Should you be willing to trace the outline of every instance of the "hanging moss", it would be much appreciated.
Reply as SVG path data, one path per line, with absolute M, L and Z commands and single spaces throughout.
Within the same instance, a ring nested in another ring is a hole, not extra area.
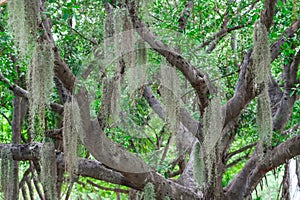
M 10 149 L 7 148 L 0 151 L 1 170 L 0 179 L 0 190 L 1 192 L 2 190 L 4 199 L 9 200 L 13 200 L 13 180 L 12 180 L 14 176 L 13 175 L 13 161 L 12 154 L 10 150 Z
M 262 93 L 258 96 L 257 113 L 257 118 L 258 132 L 261 140 L 260 147 L 260 154 L 266 148 L 271 147 L 272 133 L 272 117 L 271 112 L 270 99 L 268 93 L 268 84 L 270 80 L 270 59 L 271 61 L 270 52 L 270 48 L 268 36 L 268 32 L 265 26 L 259 22 L 255 24 L 254 35 L 253 59 L 253 63 L 255 71 L 255 82 L 258 87 L 262 87 L 263 89 Z
M 57 200 L 57 192 L 56 188 L 57 178 L 56 180 L 57 174 L 57 170 L 56 159 L 55 148 L 53 143 L 49 138 L 45 138 L 41 149 L 41 179 L 45 194 L 49 200 Z
M 155 197 L 155 190 L 154 185 L 150 182 L 149 182 L 145 185 L 144 190 L 144 200 L 153 200 L 157 199 Z
M 30 131 L 34 134 L 34 123 L 36 111 L 38 113 L 39 129 L 38 131 L 41 135 L 44 131 L 44 124 L 45 108 L 47 101 L 52 89 L 54 72 L 53 70 L 54 66 L 54 57 L 51 44 L 45 42 L 41 43 L 37 43 L 34 49 L 32 60 L 29 70 L 29 88 L 30 96 L 29 101 L 30 109 L 29 107 L 31 122 Z
M 26 51 L 26 47 L 28 46 L 28 35 L 26 31 L 25 24 L 25 7 L 24 0 L 10 0 L 12 1 L 8 1 L 7 5 L 8 13 L 8 22 L 11 32 L 13 33 L 15 45 L 17 46 L 22 55 L 24 55 Z
M 76 176 L 78 169 L 77 151 L 78 137 L 75 126 L 76 121 L 74 121 L 73 103 L 74 102 L 66 102 L 64 106 L 64 111 L 63 132 L 63 142 L 64 152 L 65 164 L 65 168 L 68 173 L 70 177 L 70 181 L 72 181 L 73 177 Z
M 139 40 L 137 44 L 136 61 L 137 61 L 135 66 L 133 67 L 128 68 L 127 74 L 128 82 L 128 86 L 130 95 L 132 95 L 146 83 L 147 79 L 147 71 L 148 67 L 147 62 L 147 51 L 145 43 L 143 40 Z
M 120 102 L 121 92 L 120 80 L 111 79 L 105 78 L 103 81 L 103 85 L 102 108 L 103 118 L 107 123 L 107 125 L 110 124 L 114 123 L 118 118 L 120 109 L 119 100 Z
M 217 170 L 214 165 L 217 159 L 216 156 L 218 153 L 216 151 L 219 139 L 222 132 L 224 118 L 222 114 L 221 102 L 219 94 L 215 94 L 206 108 L 203 117 L 203 140 L 201 144 L 204 148 L 202 150 L 204 160 L 205 170 L 206 175 L 207 173 L 206 182 L 209 183 L 213 183 L 215 178 L 216 170 Z
M 114 47 L 115 57 L 114 59 L 118 60 L 121 58 L 122 54 L 122 36 L 123 32 L 122 28 L 124 19 L 124 11 L 123 11 L 120 9 L 115 9 L 114 14 L 114 24 L 113 22 L 114 28 Z
M 84 135 L 85 135 L 84 133 L 82 121 L 81 116 L 80 109 L 77 101 L 76 98 L 72 97 L 72 117 L 75 129 L 75 131 L 82 142 L 85 140 Z
M 9 27 L 14 36 L 14 40 L 15 44 L 20 52 L 21 56 L 25 57 L 31 54 L 31 50 L 35 40 L 37 36 L 38 24 L 40 20 L 39 9 L 39 0 L 10 0 L 7 5 L 8 13 L 8 17 Z
M 206 154 L 209 154 L 215 147 L 220 137 L 223 126 L 223 121 L 224 119 L 222 115 L 222 110 L 220 97 L 219 95 L 215 95 L 211 100 L 209 104 L 206 108 L 203 117 L 203 121 L 204 141 L 203 141 L 205 148 Z
M 193 173 L 194 179 L 200 188 L 202 188 L 204 186 L 205 182 L 204 165 L 203 156 L 201 150 L 200 144 L 201 143 L 197 142 L 193 150 L 194 162 Z
M 180 82 L 176 72 L 176 69 L 163 64 L 161 67 L 161 75 L 162 95 L 163 99 L 164 99 L 167 117 L 167 119 L 170 125 L 171 130 L 175 132 L 177 131 L 179 123 L 179 117 L 180 97 Z
M 123 28 L 122 41 L 122 54 L 125 61 L 125 63 L 128 68 L 132 68 L 135 67 L 135 44 L 135 39 L 133 27 L 129 14 L 126 12 L 125 11 L 124 18 Z

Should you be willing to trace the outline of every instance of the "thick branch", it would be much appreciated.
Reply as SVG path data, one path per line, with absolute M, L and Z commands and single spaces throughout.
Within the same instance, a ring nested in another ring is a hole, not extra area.
M 264 9 L 261 14 L 260 20 L 265 26 L 268 30 L 269 30 L 273 22 L 273 18 L 275 13 L 275 5 L 277 4 L 277 0 L 265 0 L 264 3 Z
M 78 167 L 79 167 L 78 174 L 82 176 L 89 177 L 108 182 L 112 183 L 126 186 L 135 188 L 125 177 L 118 172 L 116 172 L 107 168 L 99 162 L 86 159 L 80 159 Z M 12 151 L 13 159 L 19 161 L 36 160 L 40 160 L 40 152 L 42 144 L 40 143 L 33 143 L 29 144 L 24 144 L 26 145 L 20 144 L 0 144 L 0 151 L 6 151 L 5 149 Z M 62 153 L 57 153 L 56 160 L 60 169 L 64 169 L 64 157 Z
M 284 67 L 283 78 L 284 76 L 284 91 L 283 96 L 281 99 L 279 107 L 274 117 L 273 128 L 274 130 L 278 130 L 282 131 L 285 127 L 288 120 L 289 119 L 292 112 L 293 106 L 296 100 L 296 96 L 295 94 L 291 96 L 291 92 L 297 81 L 297 77 L 298 69 L 300 61 L 300 51 L 299 51 L 291 63 Z
M 252 192 L 252 191 L 259 182 L 265 175 L 269 171 L 275 168 L 284 163 L 288 160 L 300 154 L 300 135 L 297 135 L 274 148 L 273 150 L 264 155 L 264 159 L 262 162 L 258 162 L 259 157 L 255 152 L 251 159 L 247 162 L 245 166 L 232 182 L 226 189 L 226 196 L 230 199 L 243 199 Z
M 2 73 L 0 73 L 0 81 L 1 81 L 7 84 L 10 90 L 12 90 L 16 95 L 27 98 L 29 97 L 29 92 L 20 87 L 19 86 L 12 83 L 6 78 L 4 77 Z
M 108 182 L 115 184 L 127 186 L 138 190 L 142 190 L 144 186 L 144 183 L 134 184 L 128 178 L 124 176 L 120 173 L 113 170 L 109 169 L 100 162 L 86 159 L 79 159 L 78 170 L 78 175 L 86 177 L 89 177 Z M 192 200 L 200 199 L 201 194 L 196 194 L 191 188 L 187 188 L 163 177 L 155 172 L 152 172 L 148 175 L 147 180 L 153 182 L 155 186 L 155 190 L 160 196 L 157 195 L 157 199 L 162 199 L 166 196 L 170 196 L 170 199 L 175 199 L 179 197 Z M 35 161 L 40 159 L 40 152 L 42 144 L 40 143 L 33 143 L 29 144 L 23 145 L 0 144 L 0 151 L 4 151 L 11 150 L 14 160 L 22 161 L 31 160 Z M 64 169 L 64 158 L 62 153 L 57 153 L 56 158 L 57 163 L 59 169 Z M 140 174 L 132 174 L 132 178 L 139 175 Z

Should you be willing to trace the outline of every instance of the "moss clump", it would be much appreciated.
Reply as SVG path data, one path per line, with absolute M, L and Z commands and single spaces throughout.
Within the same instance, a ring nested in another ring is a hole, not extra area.
M 57 170 L 56 159 L 55 148 L 53 142 L 48 138 L 44 138 L 43 144 L 41 150 L 41 175 L 41 179 L 44 190 L 45 196 L 46 194 L 47 199 L 52 200 L 57 200 L 57 192 L 56 188 L 57 178 Z

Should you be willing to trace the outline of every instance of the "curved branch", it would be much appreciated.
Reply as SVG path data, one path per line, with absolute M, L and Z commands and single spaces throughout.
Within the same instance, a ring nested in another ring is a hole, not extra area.
M 78 170 L 78 175 L 86 177 L 89 177 L 108 182 L 115 184 L 127 186 L 138 190 L 142 190 L 144 186 L 144 183 L 133 184 L 132 178 L 133 179 L 140 174 L 131 173 L 131 179 L 130 179 L 120 173 L 108 168 L 101 163 L 97 161 L 85 159 L 79 159 Z M 155 187 L 155 191 L 161 196 L 157 196 L 157 199 L 162 199 L 166 196 L 170 196 L 170 199 L 175 199 L 179 197 L 188 199 L 193 200 L 198 200 L 203 194 L 197 194 L 190 188 L 185 187 L 163 177 L 155 172 L 151 172 L 147 178 L 147 180 L 153 182 Z M 40 143 L 33 143 L 29 144 L 0 144 L 0 151 L 5 151 L 10 150 L 13 156 L 14 160 L 22 161 L 31 160 L 36 161 L 40 159 L 40 152 L 42 144 Z M 56 160 L 59 169 L 64 169 L 64 158 L 63 153 L 56 153 Z M 129 176 L 129 174 L 126 175 Z
M 102 164 L 100 162 L 86 159 L 79 159 L 79 165 L 78 174 L 85 177 L 89 177 L 108 182 L 112 183 L 126 186 L 134 188 L 134 185 L 129 182 L 123 175 L 110 169 L 109 169 Z M 10 150 L 13 156 L 13 159 L 19 161 L 36 160 L 40 160 L 40 152 L 42 145 L 41 143 L 33 143 L 29 144 L 0 144 L 0 152 Z M 64 157 L 63 153 L 56 153 L 56 160 L 58 168 L 65 169 Z
M 264 160 L 262 162 L 258 162 L 259 157 L 255 152 L 251 158 L 246 164 L 245 166 L 231 183 L 225 189 L 226 193 L 225 193 L 228 199 L 243 199 L 252 192 L 252 191 L 259 182 L 265 175 L 269 171 L 275 168 L 284 163 L 288 160 L 300 154 L 300 135 L 296 135 L 298 136 L 293 137 L 279 145 L 269 152 L 264 156 Z

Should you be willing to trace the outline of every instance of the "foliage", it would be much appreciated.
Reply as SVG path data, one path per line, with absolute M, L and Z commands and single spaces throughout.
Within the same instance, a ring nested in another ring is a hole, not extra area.
M 268 30 L 259 22 L 265 1 L 195 1 L 191 10 L 184 30 L 179 30 L 179 19 L 188 2 L 180 0 L 139 0 L 138 16 L 156 35 L 157 44 L 161 41 L 174 48 L 175 52 L 193 65 L 196 70 L 203 71 L 219 94 L 215 96 L 212 90 L 208 98 L 210 103 L 206 108 L 204 114 L 198 111 L 201 104 L 192 86 L 181 72 L 172 66 L 133 30 L 133 24 L 126 6 L 120 1 L 48 0 L 37 10 L 37 1 L 21 0 L 12 0 L 0 7 L 0 73 L 12 84 L 16 84 L 29 92 L 29 112 L 25 111 L 24 119 L 21 126 L 22 144 L 44 140 L 41 156 L 42 170 L 40 176 L 47 195 L 53 199 L 57 198 L 56 189 L 53 183 L 59 169 L 54 166 L 56 153 L 64 152 L 66 169 L 73 181 L 62 183 L 62 196 L 66 197 L 70 187 L 72 192 L 70 198 L 95 198 L 109 199 L 114 195 L 125 199 L 129 196 L 106 188 L 116 188 L 128 190 L 129 188 L 86 177 L 77 176 L 77 157 L 95 159 L 77 140 L 83 130 L 79 108 L 75 105 L 70 94 L 82 88 L 86 88 L 89 101 L 91 118 L 98 120 L 106 136 L 121 148 L 137 156 L 168 180 L 177 179 L 183 171 L 189 159 L 191 148 L 180 149 L 176 138 L 182 127 L 181 108 L 185 108 L 195 120 L 203 125 L 204 137 L 202 141 L 196 143 L 194 151 L 194 178 L 201 188 L 208 179 L 213 180 L 209 175 L 213 175 L 216 147 L 222 145 L 218 135 L 223 131 L 223 108 L 235 94 L 241 70 L 249 49 L 253 49 L 253 59 L 256 69 L 256 89 L 263 86 L 259 97 L 248 102 L 236 119 L 238 125 L 231 128 L 227 135 L 233 136 L 227 150 L 219 160 L 224 159 L 224 170 L 222 186 L 226 187 L 237 175 L 254 152 L 256 143 L 263 139 L 270 150 L 299 134 L 299 131 L 284 132 L 276 131 L 272 132 L 272 101 L 268 94 L 268 83 L 271 77 L 277 82 L 280 91 L 285 92 L 284 67 L 288 65 L 299 51 L 300 39 L 299 27 L 290 39 L 285 33 L 279 56 L 272 60 L 268 53 L 270 48 L 299 17 L 299 1 L 278 1 L 272 27 Z M 0 84 L 0 143 L 11 143 L 12 124 L 14 111 L 13 102 L 14 94 L 9 84 L 1 79 Z M 72 92 L 63 87 L 54 87 L 53 80 L 59 58 L 55 57 L 57 52 L 76 78 L 77 87 Z M 299 80 L 299 69 L 296 78 L 298 82 L 291 87 L 289 96 L 296 99 L 290 117 L 284 130 L 292 130 L 300 121 Z M 159 116 L 144 97 L 143 90 L 146 85 L 152 86 L 153 97 L 162 103 L 165 117 Z M 62 135 L 52 143 L 45 135 L 44 131 L 62 130 Z M 154 185 L 149 183 L 145 187 L 145 199 L 155 199 Z M 51 35 L 43 29 L 47 18 L 54 42 L 44 42 L 42 38 Z M 225 160 L 225 157 L 250 144 L 253 146 Z M 59 104 L 65 110 L 62 114 L 52 108 L 53 102 Z M 23 166 L 36 168 L 36 163 L 29 161 Z M 106 189 L 100 189 L 90 183 L 89 179 Z M 29 132 L 39 132 L 33 139 Z M 279 194 L 277 187 L 271 196 Z M 62 173 L 62 179 L 66 180 L 66 174 Z M 216 35 L 220 30 L 225 30 L 222 34 Z M 65 99 L 61 98 L 62 94 L 69 97 Z M 108 7 L 108 2 L 116 4 Z M 280 170 L 275 174 L 282 176 Z M 23 167 L 20 174 L 27 170 Z M 77 155 L 78 148 L 82 149 Z

